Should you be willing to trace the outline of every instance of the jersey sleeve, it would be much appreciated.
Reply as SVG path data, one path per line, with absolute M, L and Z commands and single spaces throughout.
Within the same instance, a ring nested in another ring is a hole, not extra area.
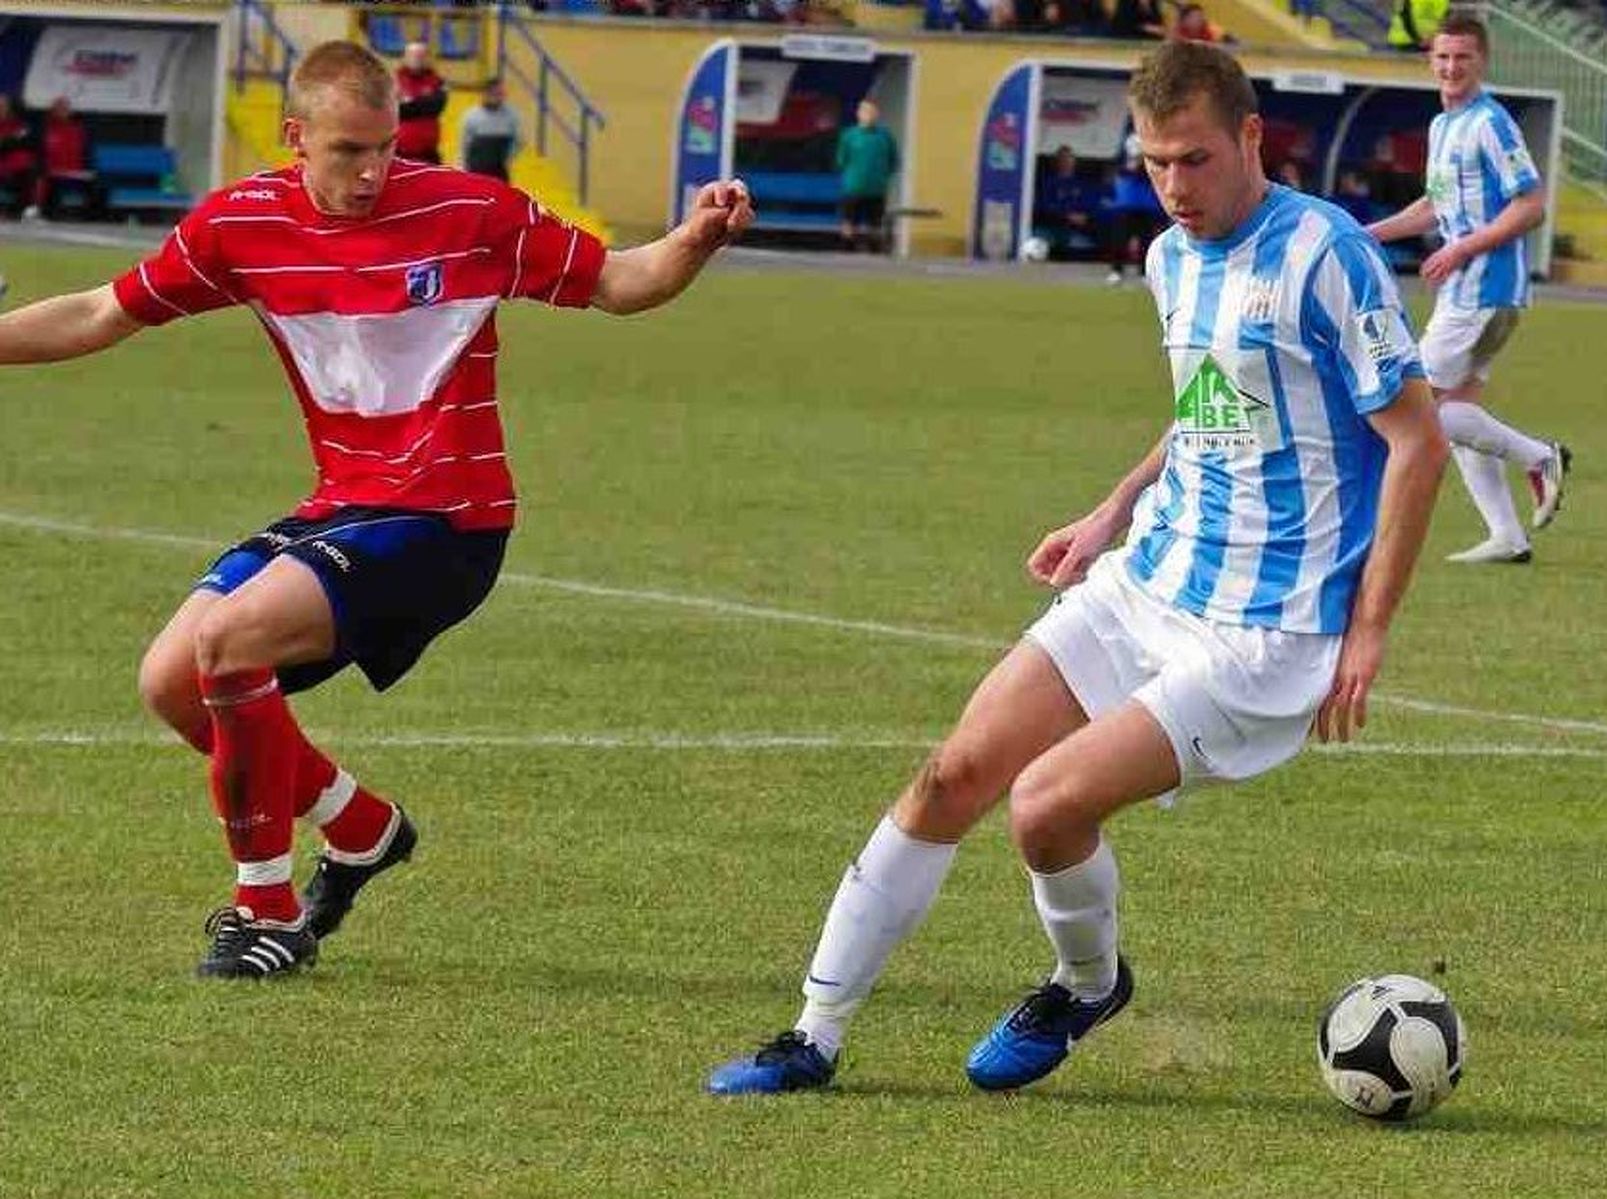
M 1480 130 L 1480 152 L 1505 201 L 1529 192 L 1540 186 L 1540 176 L 1526 145 L 1521 131 L 1512 117 L 1504 108 L 1493 108 Z
M 204 206 L 193 210 L 179 223 L 157 251 L 115 280 L 112 287 L 120 304 L 128 314 L 145 325 L 160 325 L 182 316 L 193 315 L 239 303 L 238 298 L 228 291 L 227 266 L 218 253 L 218 240 L 208 224 L 209 209 Z
M 586 307 L 592 302 L 607 253 L 597 237 L 549 213 L 527 195 L 511 187 L 499 190 L 489 218 L 491 250 L 508 271 L 503 295 L 508 298 L 527 298 L 560 307 Z
M 1339 376 L 1356 412 L 1366 414 L 1390 405 L 1407 379 L 1425 376 L 1395 278 L 1375 242 L 1360 230 L 1337 238 L 1321 255 L 1310 275 L 1306 299 L 1308 322 L 1317 342 L 1316 353 L 1327 360 L 1326 370 Z

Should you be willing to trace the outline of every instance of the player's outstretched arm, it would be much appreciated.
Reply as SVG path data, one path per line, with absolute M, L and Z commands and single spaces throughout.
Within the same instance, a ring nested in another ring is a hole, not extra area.
M 1427 234 L 1436 226 L 1436 220 L 1431 200 L 1424 194 L 1394 215 L 1366 225 L 1366 231 L 1381 243 Z
M 1387 457 L 1381 485 L 1374 538 L 1352 608 L 1332 689 L 1317 713 L 1316 730 L 1320 740 L 1348 740 L 1353 730 L 1365 726 L 1368 692 L 1381 667 L 1389 624 L 1404 594 L 1427 532 L 1437 491 L 1450 452 L 1429 386 L 1420 378 L 1410 378 L 1394 401 L 1366 418 L 1387 444 Z
M 1028 559 L 1027 568 L 1033 578 L 1057 589 L 1063 589 L 1081 581 L 1094 561 L 1130 523 L 1134 507 L 1143 490 L 1158 478 L 1163 467 L 1168 439 L 1163 437 L 1140 462 L 1092 512 L 1045 535 Z
M 48 298 L 0 316 L 0 363 L 11 364 L 48 362 L 74 358 L 107 348 L 145 327 L 122 308 L 110 283 L 94 289 Z
M 646 245 L 607 254 L 592 305 L 613 314 L 622 315 L 643 311 L 666 303 L 689 285 L 716 251 L 746 230 L 754 214 L 746 186 L 735 180 L 707 184 L 700 190 L 683 222 L 663 237 Z

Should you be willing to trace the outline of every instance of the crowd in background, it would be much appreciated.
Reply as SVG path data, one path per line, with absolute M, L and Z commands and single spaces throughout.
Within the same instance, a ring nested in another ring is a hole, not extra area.
M 925 0 L 924 26 L 929 30 L 964 30 L 1046 34 L 1085 37 L 1108 37 L 1126 40 L 1160 40 L 1169 37 L 1208 42 L 1233 41 L 1226 31 L 1210 21 L 1199 4 L 1187 3 L 1178 7 L 1174 18 L 1169 21 L 1162 0 Z

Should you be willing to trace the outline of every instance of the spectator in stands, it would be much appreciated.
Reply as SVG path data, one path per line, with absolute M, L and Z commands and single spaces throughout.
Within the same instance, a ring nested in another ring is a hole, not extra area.
M 925 7 L 924 29 L 937 31 L 984 29 L 988 27 L 990 16 L 989 10 L 981 0 L 926 0 Z
M 1010 30 L 1016 26 L 1016 13 L 1015 0 L 981 0 L 983 6 L 987 11 L 987 27 L 992 30 Z
M 1291 159 L 1285 161 L 1278 166 L 1274 174 L 1277 181 L 1285 186 L 1297 191 L 1306 191 L 1304 176 L 1298 161 Z
M 1123 156 L 1112 182 L 1108 231 L 1109 267 L 1106 283 L 1114 286 L 1123 283 L 1127 264 L 1135 263 L 1140 271 L 1150 242 L 1166 223 L 1166 217 L 1144 168 L 1139 140 L 1135 132 L 1124 141 Z
M 1377 220 L 1383 215 L 1381 207 L 1372 196 L 1371 188 L 1362 172 L 1353 168 L 1348 168 L 1340 172 L 1332 202 L 1346 211 L 1360 223 L 1365 225 Z
M 89 164 L 89 142 L 86 128 L 66 97 L 58 97 L 47 112 L 42 127 L 43 166 L 36 181 L 33 202 L 24 212 L 24 217 L 32 219 L 57 215 L 64 197 L 74 195 L 88 208 L 94 176 Z
M 1077 161 L 1071 147 L 1063 145 L 1056 151 L 1050 171 L 1046 173 L 1036 190 L 1033 222 L 1035 234 L 1049 243 L 1051 257 L 1065 257 L 1077 251 L 1093 249 L 1097 246 L 1096 218 L 1101 199 L 1099 187 L 1080 177 L 1077 171 Z
M 1100 36 L 1106 31 L 1107 15 L 1100 0 L 1047 0 L 1044 11 L 1046 28 L 1049 32 L 1070 36 Z
M 396 78 L 399 107 L 399 124 L 396 154 L 401 158 L 440 163 L 440 115 L 446 105 L 447 93 L 446 84 L 430 64 L 428 47 L 424 42 L 414 41 L 405 46 Z
M 857 105 L 855 124 L 841 130 L 837 143 L 835 161 L 841 188 L 841 234 L 845 250 L 864 248 L 874 252 L 882 251 L 887 195 L 893 174 L 899 169 L 899 150 L 893 134 L 879 122 L 879 110 L 874 102 L 866 98 Z
M 1434 35 L 1450 8 L 1450 0 L 1398 0 L 1386 37 L 1390 46 L 1401 51 L 1412 52 L 1428 49 Z
M 1115 0 L 1108 29 L 1110 36 L 1128 40 L 1163 39 L 1168 35 L 1160 0 Z
M 517 116 L 506 104 L 504 85 L 500 78 L 493 77 L 484 85 L 481 102 L 464 113 L 460 128 L 460 140 L 463 169 L 497 178 L 506 182 L 509 178 L 508 164 L 522 144 Z
M 1375 144 L 1373 157 L 1369 165 L 1371 190 L 1375 199 L 1390 207 L 1404 206 L 1421 194 L 1427 159 L 1426 135 L 1420 130 L 1395 130 L 1378 138 Z
M 1219 43 L 1227 40 L 1224 32 L 1209 20 L 1202 6 L 1196 3 L 1184 3 L 1179 10 L 1176 21 L 1171 31 L 1171 36 L 1177 39 L 1210 43 Z
M 7 193 L 5 203 L 7 210 L 14 214 L 31 202 L 37 159 L 31 130 L 26 122 L 14 111 L 10 97 L 0 92 L 0 189 Z

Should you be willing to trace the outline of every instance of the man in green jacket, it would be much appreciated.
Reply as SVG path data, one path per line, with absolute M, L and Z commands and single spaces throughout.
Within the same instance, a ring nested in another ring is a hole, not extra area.
M 1450 0 L 1399 0 L 1387 33 L 1387 41 L 1395 50 L 1416 51 L 1428 48 L 1437 29 L 1450 7 Z
M 862 246 L 874 252 L 882 251 L 887 195 L 892 175 L 899 169 L 899 154 L 896 139 L 886 127 L 878 123 L 879 112 L 875 103 L 867 99 L 858 104 L 855 124 L 841 130 L 836 149 L 836 164 L 841 184 L 841 234 L 845 248 L 851 251 Z

